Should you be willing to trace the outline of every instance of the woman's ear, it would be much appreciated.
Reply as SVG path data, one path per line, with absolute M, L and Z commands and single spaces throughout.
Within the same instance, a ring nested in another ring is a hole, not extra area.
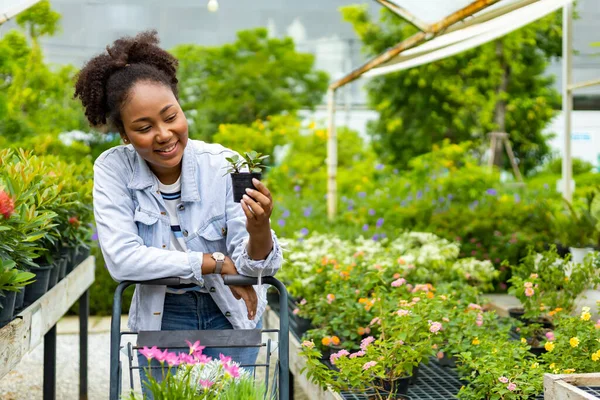
M 125 134 L 121 134 L 121 137 L 122 139 L 125 144 L 129 144 L 130 142 L 128 138 Z

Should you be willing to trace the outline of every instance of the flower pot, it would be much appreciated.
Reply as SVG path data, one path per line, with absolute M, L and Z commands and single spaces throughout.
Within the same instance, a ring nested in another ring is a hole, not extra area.
M 278 313 L 279 313 L 280 308 L 280 304 L 279 302 L 280 298 L 278 293 L 270 290 L 267 293 L 267 302 L 270 308 L 274 311 Z
M 419 376 L 419 372 L 420 370 L 419 366 L 417 366 L 413 368 L 412 376 L 410 377 L 409 384 L 411 385 L 415 385 Z
M 529 351 L 537 357 L 547 352 L 547 350 L 543 346 L 541 347 L 530 347 Z
M 456 366 L 456 357 L 452 355 L 448 355 L 448 353 L 444 351 L 444 354 L 442 358 L 438 358 L 437 360 L 439 365 L 442 367 L 455 368 Z
M 27 290 L 25 292 L 24 306 L 26 307 L 30 305 L 36 301 L 47 292 L 52 265 L 40 265 L 39 267 L 30 269 L 30 272 L 35 274 L 35 281 L 31 284 L 27 286 Z
M 594 251 L 594 249 L 590 247 L 586 248 L 579 248 L 569 247 L 570 252 L 572 256 L 572 261 L 576 263 L 583 263 L 583 262 L 585 258 L 589 253 Z M 566 276 L 570 276 L 570 271 L 568 271 Z
M 73 269 L 74 268 L 76 248 L 63 248 L 65 249 L 61 250 L 61 254 L 67 259 L 66 266 L 66 274 L 69 274 Z
M 508 311 L 510 317 L 518 320 L 524 322 L 523 316 L 525 312 L 524 309 L 520 308 L 509 308 Z
M 76 248 L 74 262 L 73 268 L 77 267 L 77 266 L 88 258 L 90 254 L 91 250 L 89 246 L 85 245 L 81 245 Z
M 66 275 L 68 261 L 69 261 L 67 256 L 63 255 L 61 255 L 61 257 L 58 262 L 59 266 L 59 281 L 63 279 Z
M 393 380 L 385 379 L 377 379 L 376 383 L 374 388 L 376 392 L 383 396 L 384 399 L 399 399 L 403 397 L 397 395 L 405 395 L 408 393 L 409 385 L 411 378 L 410 376 L 404 377 L 397 378 Z
M 246 192 L 246 188 L 256 189 L 252 183 L 252 179 L 255 178 L 259 180 L 263 177 L 261 173 L 230 173 L 232 179 L 233 193 L 233 197 L 235 202 L 239 203 Z
M 17 292 L 15 302 L 15 310 L 14 314 L 16 314 L 22 310 L 23 309 L 26 287 L 23 287 Z
M 288 297 L 288 303 L 289 321 L 290 329 L 295 333 L 298 338 L 301 338 L 312 326 L 311 320 L 304 318 L 294 314 L 293 311 L 297 308 L 297 304 L 292 298 Z
M 12 320 L 17 292 L 11 291 L 4 291 L 0 297 L 0 328 L 6 325 Z
M 58 262 L 59 261 L 55 261 L 51 266 L 50 274 L 48 284 L 48 290 L 49 290 L 55 286 L 58 281 L 58 278 L 60 266 Z

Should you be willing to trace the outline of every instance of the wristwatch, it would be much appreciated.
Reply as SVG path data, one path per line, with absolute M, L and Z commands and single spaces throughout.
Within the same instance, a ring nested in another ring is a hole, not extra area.
M 221 274 L 225 259 L 225 255 L 223 253 L 219 252 L 213 252 L 211 256 L 216 262 L 216 266 L 214 272 L 214 274 Z

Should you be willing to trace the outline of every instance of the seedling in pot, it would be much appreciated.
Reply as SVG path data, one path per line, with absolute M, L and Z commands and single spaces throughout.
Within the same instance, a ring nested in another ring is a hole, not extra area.
M 246 192 L 246 188 L 255 188 L 252 182 L 253 177 L 259 180 L 262 178 L 262 170 L 266 167 L 262 162 L 270 156 L 266 155 L 263 155 L 254 151 L 246 152 L 243 156 L 235 155 L 225 158 L 229 163 L 226 174 L 230 174 L 232 178 L 234 201 L 239 203 Z M 247 169 L 247 171 L 242 171 L 243 169 Z

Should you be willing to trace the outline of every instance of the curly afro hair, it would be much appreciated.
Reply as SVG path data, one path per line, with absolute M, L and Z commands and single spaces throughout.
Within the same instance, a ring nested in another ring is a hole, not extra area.
M 107 46 L 107 54 L 100 54 L 88 61 L 78 75 L 75 87 L 74 97 L 80 99 L 85 109 L 85 115 L 92 126 L 108 125 L 123 134 L 124 130 L 120 115 L 121 106 L 126 100 L 130 89 L 139 81 L 154 82 L 171 88 L 175 96 L 178 97 L 176 73 L 178 62 L 176 58 L 158 46 L 159 41 L 156 30 L 139 33 L 136 37 L 123 37 L 115 41 L 111 46 Z

